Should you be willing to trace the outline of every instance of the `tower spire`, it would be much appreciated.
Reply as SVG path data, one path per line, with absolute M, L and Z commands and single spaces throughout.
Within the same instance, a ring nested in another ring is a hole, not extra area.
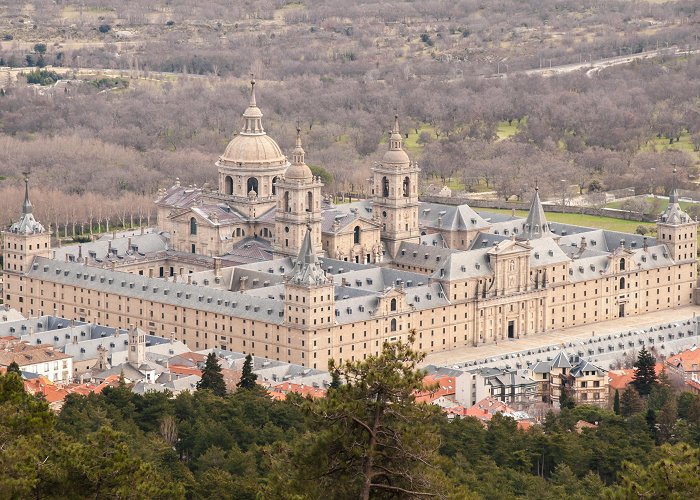
M 301 133 L 301 129 L 298 121 L 297 121 L 295 149 L 293 150 L 292 159 L 292 163 L 296 165 L 301 165 L 305 163 L 305 152 L 302 146 Z
M 402 149 L 402 137 L 400 131 L 399 125 L 398 114 L 394 114 L 394 123 L 393 127 L 391 131 L 390 142 L 390 151 L 397 151 Z
M 314 251 L 312 240 L 312 229 L 310 223 L 307 227 L 306 233 L 293 269 L 288 276 L 291 282 L 297 285 L 319 285 L 327 283 L 329 280 L 321 266 L 318 257 Z
M 535 192 L 528 214 L 526 221 L 523 224 L 521 239 L 531 240 L 547 236 L 551 236 L 551 233 L 540 198 L 538 185 L 536 180 Z
M 33 209 L 31 202 L 29 198 L 28 186 L 30 171 L 23 172 L 25 185 L 25 193 L 23 205 L 23 215 L 31 214 Z
M 251 73 L 251 79 L 250 83 L 251 85 L 250 100 L 249 104 L 252 108 L 257 106 L 256 102 L 255 89 L 256 80 L 255 82 L 254 74 Z
M 244 119 L 244 126 L 241 132 L 242 135 L 261 135 L 265 133 L 262 124 L 262 119 L 263 115 L 256 103 L 255 87 L 256 81 L 252 77 L 250 82 L 251 86 L 249 106 L 246 109 L 243 115 Z

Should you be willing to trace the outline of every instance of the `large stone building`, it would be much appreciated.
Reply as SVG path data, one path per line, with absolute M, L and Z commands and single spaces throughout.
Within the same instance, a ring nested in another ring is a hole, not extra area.
M 696 283 L 696 224 L 680 207 L 674 190 L 668 208 L 659 220 L 657 238 L 547 222 L 537 191 L 526 219 L 476 212 L 469 207 L 420 203 L 417 198 L 418 169 L 403 150 L 397 119 L 390 136 L 389 151 L 372 171 L 373 198 L 336 207 L 321 199 L 321 182 L 307 167 L 299 133 L 290 163 L 272 138 L 265 134 L 252 87 L 250 104 L 244 114 L 244 127 L 219 159 L 219 190 L 175 185 L 158 196 L 158 231 L 120 237 L 112 235 L 77 248 L 50 249 L 50 234 L 33 218 L 27 190 L 22 216 L 4 235 L 5 302 L 27 316 L 45 313 L 117 327 L 135 326 L 150 334 L 184 341 L 191 349 L 222 348 L 323 369 L 330 358 L 349 361 L 377 353 L 385 340 L 405 339 L 413 328 L 417 331 L 416 348 L 429 352 L 483 344 L 690 304 Z

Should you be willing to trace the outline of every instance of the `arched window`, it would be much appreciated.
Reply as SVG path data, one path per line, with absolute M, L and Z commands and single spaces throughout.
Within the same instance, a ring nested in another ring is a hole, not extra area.
M 626 282 L 624 277 L 621 277 L 619 282 L 619 286 L 620 290 L 624 290 L 625 288 Z
M 382 189 L 383 197 L 388 197 L 389 195 L 389 181 L 388 179 L 385 175 L 382 180 Z
M 307 191 L 306 208 L 306 212 L 311 212 L 313 208 L 313 194 L 310 190 L 308 193 Z
M 230 176 L 226 176 L 225 179 L 225 194 L 230 195 L 234 194 L 233 193 L 233 180 Z
M 257 194 L 259 194 L 258 187 L 258 179 L 254 177 L 252 177 L 247 180 L 247 188 L 246 193 L 253 191 Z
M 392 319 L 390 325 L 390 331 L 393 332 L 397 331 L 397 321 L 396 319 Z
M 193 235 L 197 235 L 197 222 L 195 218 L 193 216 L 190 220 L 190 234 Z
M 623 258 L 620 259 L 619 268 L 622 271 L 626 270 L 625 269 L 625 259 Z
M 276 186 L 276 183 L 278 179 L 278 177 L 274 177 L 272 180 L 272 195 L 276 195 L 277 190 Z
M 354 237 L 354 244 L 360 244 L 360 238 L 361 230 L 360 226 L 355 226 L 353 233 Z
M 236 228 L 235 235 L 236 237 L 240 237 L 241 235 L 241 228 Z
M 284 194 L 284 212 L 289 212 L 291 211 L 290 204 L 290 195 L 288 191 L 287 190 Z
M 409 197 L 410 195 L 410 181 L 409 177 L 405 177 L 403 181 L 403 196 L 405 197 Z
M 390 310 L 393 311 L 397 311 L 397 300 L 396 298 L 392 298 L 390 302 Z

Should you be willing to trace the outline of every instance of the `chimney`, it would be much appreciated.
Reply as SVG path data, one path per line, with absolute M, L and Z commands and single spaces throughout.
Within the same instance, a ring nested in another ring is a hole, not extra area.
M 187 280 L 187 284 L 191 284 L 191 275 L 188 275 Z
M 78 260 L 81 260 L 82 258 L 82 246 L 80 243 L 78 246 Z
M 55 261 L 56 257 L 56 251 L 54 250 L 52 250 L 52 259 L 54 259 Z
M 69 257 L 67 253 L 65 255 L 65 262 L 69 262 Z
M 112 239 L 116 239 L 116 230 L 114 230 L 112 235 Z
M 221 275 L 221 258 L 219 257 L 213 257 L 214 263 L 214 273 L 215 277 L 220 277 Z
M 109 239 L 108 244 L 107 257 L 110 257 L 112 248 L 112 241 L 110 240 Z
M 127 248 L 127 252 L 131 250 L 131 237 L 129 237 L 128 240 Z
M 84 265 L 88 265 L 88 257 L 86 257 L 88 256 L 84 257 Z
M 648 243 L 647 238 L 645 235 L 643 238 L 643 250 L 645 250 L 645 252 L 648 248 Z

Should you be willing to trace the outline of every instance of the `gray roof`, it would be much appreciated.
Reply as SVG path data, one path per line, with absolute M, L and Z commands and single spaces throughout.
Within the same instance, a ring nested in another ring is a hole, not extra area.
M 491 247 L 484 248 L 459 252 L 449 255 L 445 263 L 441 266 L 433 273 L 432 277 L 437 279 L 446 280 L 463 280 L 471 278 L 483 277 L 492 275 L 493 273 L 489 263 L 488 253 L 491 249 Z
M 693 222 L 687 213 L 682 210 L 678 202 L 678 191 L 674 187 L 669 198 L 669 204 L 666 210 L 660 217 L 660 222 L 673 225 L 684 224 L 689 222 Z
M 106 235 L 98 240 L 78 245 L 72 245 L 55 248 L 55 260 L 65 261 L 67 256 L 72 256 L 72 260 L 77 260 L 79 256 L 104 260 L 116 256 L 127 258 L 132 256 L 137 258 L 141 254 L 151 254 L 169 249 L 167 238 L 161 233 L 149 231 L 143 234 L 133 235 L 119 235 L 115 238 L 111 235 Z
M 564 351 L 560 351 L 554 358 L 551 362 L 551 368 L 571 368 L 571 364 L 568 355 Z
M 402 242 L 396 254 L 393 259 L 394 263 L 399 265 L 416 266 L 425 269 L 433 270 L 441 266 L 451 254 L 458 252 L 457 250 L 450 249 L 443 246 L 432 246 L 421 244 L 406 242 Z
M 29 198 L 28 187 L 28 178 L 25 178 L 25 194 L 22 214 L 19 220 L 10 226 L 9 231 L 13 233 L 26 234 L 31 234 L 44 233 L 45 231 L 44 227 L 37 221 L 35 219 L 32 212 L 33 208 Z
M 472 208 L 465 204 L 457 206 L 436 204 L 432 203 L 420 203 L 419 208 L 419 225 L 423 227 L 428 227 L 458 231 L 485 229 L 489 228 L 489 224 L 476 212 Z
M 585 373 L 590 371 L 595 372 L 600 376 L 604 375 L 607 371 L 595 365 L 590 362 L 585 360 L 581 360 L 576 366 L 572 368 L 570 373 L 573 377 L 577 378 L 585 375 Z
M 532 240 L 544 237 L 551 236 L 551 233 L 539 195 L 539 191 L 536 187 L 534 196 L 526 219 L 522 226 L 520 238 L 528 240 Z
M 308 286 L 322 285 L 330 282 L 321 266 L 311 241 L 311 228 L 309 227 L 306 232 L 293 269 L 286 277 L 289 281 L 295 285 Z

